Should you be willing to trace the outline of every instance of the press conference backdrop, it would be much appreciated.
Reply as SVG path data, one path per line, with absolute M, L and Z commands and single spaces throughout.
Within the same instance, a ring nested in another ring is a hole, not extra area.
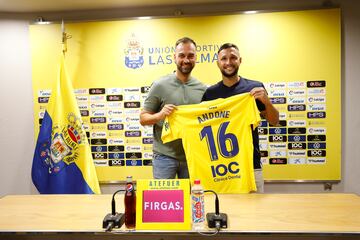
M 139 113 L 151 83 L 159 77 L 173 72 L 176 68 L 173 59 L 175 41 L 184 36 L 192 37 L 197 43 L 198 60 L 192 75 L 209 85 L 220 81 L 221 75 L 216 65 L 217 51 L 222 43 L 231 42 L 238 45 L 242 58 L 240 72 L 242 76 L 264 82 L 271 100 L 280 113 L 281 127 L 270 127 L 264 120 L 259 128 L 261 149 L 265 180 L 341 180 L 341 94 L 340 9 L 334 9 L 300 11 L 264 13 L 248 15 L 241 14 L 217 16 L 108 21 L 73 23 L 65 23 L 66 32 L 72 36 L 68 41 L 68 51 L 66 55 L 67 69 L 72 80 L 86 130 L 90 141 L 94 161 L 100 182 L 123 181 L 127 175 L 132 175 L 136 178 L 152 178 L 151 160 L 152 156 L 152 128 L 139 126 Z M 34 103 L 34 117 L 36 138 L 49 96 L 52 82 L 56 79 L 61 47 L 61 27 L 58 23 L 51 25 L 30 25 L 32 53 L 32 68 Z

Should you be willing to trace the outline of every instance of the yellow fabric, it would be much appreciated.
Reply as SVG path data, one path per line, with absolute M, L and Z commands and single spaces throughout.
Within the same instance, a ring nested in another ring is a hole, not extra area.
M 218 99 L 211 101 L 203 102 L 199 104 L 179 106 L 171 115 L 166 118 L 163 126 L 162 139 L 164 143 L 168 142 L 181 138 L 186 155 L 191 182 L 195 179 L 200 179 L 204 189 L 210 189 L 220 193 L 247 193 L 251 191 L 256 191 L 256 187 L 253 168 L 253 152 L 252 127 L 254 128 L 259 124 L 260 120 L 259 112 L 254 99 L 249 93 L 245 93 L 224 99 Z

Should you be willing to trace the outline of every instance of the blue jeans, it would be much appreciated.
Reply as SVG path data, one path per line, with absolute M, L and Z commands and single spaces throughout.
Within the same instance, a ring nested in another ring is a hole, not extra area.
M 177 174 L 177 176 L 180 179 L 186 178 L 189 178 L 189 174 L 187 165 L 186 161 L 178 161 L 177 159 L 157 153 L 153 152 L 153 175 L 154 179 L 175 179 Z

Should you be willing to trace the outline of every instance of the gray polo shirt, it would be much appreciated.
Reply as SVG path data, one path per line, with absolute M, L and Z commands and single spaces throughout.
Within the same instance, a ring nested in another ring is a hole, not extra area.
M 160 111 L 165 104 L 184 105 L 200 103 L 203 95 L 206 89 L 206 86 L 196 79 L 192 77 L 185 83 L 183 83 L 177 79 L 175 74 L 169 74 L 153 82 L 147 97 L 144 102 L 144 110 L 155 113 Z M 186 159 L 182 143 L 180 139 L 164 144 L 162 142 L 161 137 L 163 122 L 163 120 L 153 125 L 154 142 L 153 140 L 153 152 L 172 157 L 181 161 L 185 161 Z

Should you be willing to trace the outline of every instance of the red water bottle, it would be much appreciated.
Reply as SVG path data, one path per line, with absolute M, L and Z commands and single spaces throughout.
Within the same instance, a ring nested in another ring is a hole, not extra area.
M 125 226 L 128 228 L 135 228 L 136 222 L 136 195 L 132 179 L 132 176 L 128 176 L 127 178 L 126 185 L 126 190 L 124 199 L 125 207 Z

